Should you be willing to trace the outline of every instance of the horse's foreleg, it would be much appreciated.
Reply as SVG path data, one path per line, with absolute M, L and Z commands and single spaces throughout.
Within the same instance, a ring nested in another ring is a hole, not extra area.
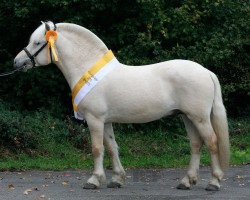
M 92 116 L 88 116 L 88 118 L 86 118 L 90 132 L 91 136 L 92 146 L 92 152 L 94 159 L 94 170 L 92 175 L 84 186 L 85 189 L 94 189 L 100 187 L 102 183 L 106 181 L 106 178 L 103 166 L 104 147 L 103 144 L 104 123 L 101 121 L 97 119 Z
M 222 180 L 223 176 L 224 175 L 222 170 L 221 169 L 219 161 L 218 146 L 217 137 L 214 131 L 209 118 L 208 119 L 200 120 L 192 120 L 195 125 L 195 126 L 199 132 L 199 133 L 206 145 L 210 153 L 211 159 L 212 174 L 212 178 L 206 188 L 206 190 L 210 190 L 214 191 L 219 190 L 220 186 L 219 182 Z
M 104 141 L 107 148 L 109 154 L 112 160 L 112 165 L 113 173 L 111 182 L 108 185 L 108 187 L 112 188 L 116 188 L 120 187 L 124 184 L 125 180 L 125 172 L 121 164 L 119 157 L 118 150 L 118 146 L 116 142 L 114 134 L 112 124 L 110 123 L 108 123 L 104 125 Z
M 192 187 L 191 186 L 196 184 L 198 179 L 198 175 L 200 160 L 200 150 L 203 144 L 202 139 L 201 139 L 197 130 L 191 121 L 184 115 L 182 117 L 184 122 L 187 133 L 189 138 L 190 138 L 191 154 L 191 158 L 189 166 L 187 173 L 180 183 L 177 187 L 179 189 L 189 189 Z

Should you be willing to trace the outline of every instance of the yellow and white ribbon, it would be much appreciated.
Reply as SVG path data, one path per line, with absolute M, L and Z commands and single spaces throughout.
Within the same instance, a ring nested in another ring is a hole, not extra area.
M 56 41 L 58 37 L 57 32 L 53 30 L 50 30 L 46 32 L 45 37 L 48 43 L 48 51 L 51 48 L 52 53 L 54 57 L 55 61 L 58 61 L 58 58 L 55 45 L 55 41 Z M 50 57 L 50 56 L 51 55 L 47 56 Z
M 119 62 L 118 61 L 114 56 L 111 50 L 110 50 L 99 60 L 85 73 L 84 74 L 77 83 L 72 90 L 72 100 L 75 117 L 77 119 L 82 120 L 84 119 L 83 114 L 79 112 L 78 107 L 79 104 L 84 98 L 99 82 L 101 80 L 109 73 L 114 69 L 119 66 Z

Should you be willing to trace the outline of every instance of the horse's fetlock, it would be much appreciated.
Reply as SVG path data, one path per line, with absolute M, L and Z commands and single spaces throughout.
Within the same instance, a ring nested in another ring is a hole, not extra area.
M 191 178 L 190 180 L 189 178 L 190 185 L 196 185 L 197 181 L 197 179 L 195 178 Z
M 216 170 L 211 174 L 218 179 L 220 181 L 221 181 L 224 175 L 224 173 L 220 170 Z
M 198 180 L 198 176 L 196 172 L 194 171 L 188 171 L 187 175 L 190 185 L 195 185 L 196 184 Z
M 125 182 L 125 172 L 114 172 L 112 176 L 112 182 L 116 182 L 122 184 L 122 186 Z

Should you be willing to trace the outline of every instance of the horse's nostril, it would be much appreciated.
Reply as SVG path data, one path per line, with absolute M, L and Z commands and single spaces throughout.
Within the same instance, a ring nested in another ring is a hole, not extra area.
M 14 64 L 15 66 L 19 63 L 17 59 L 14 59 Z
M 17 61 L 15 59 L 14 61 L 14 65 L 16 68 L 17 64 Z

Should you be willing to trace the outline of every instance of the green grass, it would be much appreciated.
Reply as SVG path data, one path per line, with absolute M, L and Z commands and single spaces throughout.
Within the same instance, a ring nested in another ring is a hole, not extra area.
M 190 157 L 190 152 L 189 141 L 187 137 L 182 123 L 176 123 L 172 128 L 168 124 L 164 128 L 161 122 L 158 127 L 154 124 L 142 125 L 138 128 L 131 127 L 118 125 L 115 127 L 116 139 L 120 148 L 119 150 L 122 163 L 125 168 L 150 168 L 155 167 L 159 168 L 168 167 L 183 167 L 188 165 Z M 31 154 L 21 152 L 17 154 L 11 153 L 2 153 L 0 159 L 0 170 L 17 170 L 36 169 L 45 170 L 82 169 L 88 169 L 92 168 L 93 164 L 90 148 L 90 139 L 88 131 L 84 131 L 85 142 L 84 149 L 81 150 L 76 148 L 72 145 L 72 140 L 66 140 L 58 141 L 47 138 L 43 140 L 41 140 L 39 146 L 42 148 L 34 150 L 35 153 Z M 250 162 L 250 129 L 248 119 L 234 120 L 229 120 L 231 148 L 231 165 L 238 165 Z M 203 147 L 202 152 L 201 165 L 209 165 L 210 161 L 209 156 L 205 147 Z M 105 155 L 105 167 L 110 167 L 110 161 L 107 155 Z M 157 129 L 153 129 L 152 127 L 157 127 Z

